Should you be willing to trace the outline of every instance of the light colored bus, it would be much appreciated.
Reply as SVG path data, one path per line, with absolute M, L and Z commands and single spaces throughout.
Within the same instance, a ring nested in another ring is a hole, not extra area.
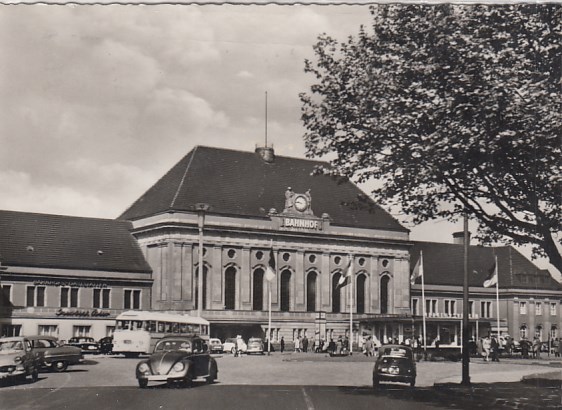
M 165 335 L 175 334 L 180 335 L 192 335 L 199 336 L 206 340 L 209 340 L 209 322 L 203 318 L 184 314 L 160 312 L 142 311 L 126 311 L 117 316 L 115 330 L 113 336 L 113 353 L 119 354 L 123 354 L 128 357 L 135 357 L 141 354 L 151 354 L 157 341 Z

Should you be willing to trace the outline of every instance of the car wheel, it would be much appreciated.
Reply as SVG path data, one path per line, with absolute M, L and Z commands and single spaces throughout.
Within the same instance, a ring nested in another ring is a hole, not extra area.
M 376 389 L 379 387 L 379 379 L 377 377 L 373 377 L 373 388 Z
M 182 381 L 182 385 L 185 389 L 186 388 L 192 387 L 193 383 L 193 378 L 191 374 L 189 372 Z
M 68 365 L 65 361 L 56 361 L 52 363 L 51 368 L 53 371 L 58 372 L 63 372 L 67 369 Z
M 212 384 L 217 378 L 217 369 L 215 365 L 211 365 L 211 370 L 209 375 L 206 379 L 206 383 L 208 384 Z
M 31 377 L 33 382 L 37 382 L 39 378 L 38 369 L 36 368 L 34 368 L 31 374 Z
M 410 387 L 415 387 L 415 381 L 416 381 L 414 377 L 413 379 L 411 379 L 410 383 Z
M 138 358 L 140 353 L 136 352 L 129 352 L 124 354 L 126 358 Z
M 143 389 L 146 388 L 148 384 L 148 380 L 146 379 L 140 379 L 139 377 L 138 382 L 139 387 Z

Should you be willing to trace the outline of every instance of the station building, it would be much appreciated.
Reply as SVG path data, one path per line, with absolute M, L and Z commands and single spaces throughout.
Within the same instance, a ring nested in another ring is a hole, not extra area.
M 52 334 L 62 339 L 82 335 L 97 338 L 112 334 L 115 317 L 124 310 L 137 309 L 198 314 L 200 259 L 202 270 L 201 315 L 211 323 L 211 336 L 223 339 L 237 335 L 267 337 L 275 343 L 283 337 L 289 346 L 298 336 L 325 340 L 351 336 L 356 343 L 362 336 L 371 335 L 383 343 L 422 335 L 421 283 L 410 284 L 411 270 L 423 250 L 427 337 L 429 345 L 439 338 L 441 345 L 459 346 L 461 338 L 463 244 L 455 243 L 410 242 L 409 231 L 346 178 L 314 174 L 317 167 L 329 164 L 313 160 L 276 156 L 272 148 L 258 148 L 251 152 L 197 146 L 183 158 L 115 220 L 0 211 L 0 284 L 1 288 L 0 334 Z M 501 332 L 516 337 L 560 337 L 562 289 L 558 283 L 511 247 L 490 248 L 470 246 L 471 335 L 475 337 L 495 331 L 497 314 L 495 289 L 481 286 L 497 254 L 499 268 Z M 275 263 L 275 276 L 268 282 L 266 273 L 272 249 Z M 352 273 L 353 285 L 340 286 L 346 274 Z M 269 291 L 271 291 L 271 329 L 269 325 Z

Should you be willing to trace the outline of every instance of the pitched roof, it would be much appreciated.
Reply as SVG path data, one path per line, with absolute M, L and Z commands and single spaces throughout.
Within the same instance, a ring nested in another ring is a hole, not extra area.
M 562 290 L 562 285 L 552 278 L 548 270 L 540 269 L 514 248 L 509 246 L 494 247 L 470 246 L 468 270 L 469 274 L 469 286 L 482 287 L 484 282 L 495 266 L 495 255 L 497 255 L 498 265 L 498 287 L 503 288 L 511 288 L 553 290 Z M 464 254 L 464 245 L 458 244 L 427 242 L 414 242 L 414 246 L 410 250 L 412 270 L 420 255 L 423 250 L 424 276 L 426 284 L 463 286 Z M 415 283 L 421 283 L 420 277 Z
M 48 268 L 98 270 L 147 273 L 151 273 L 151 269 L 145 260 L 137 242 L 130 232 L 131 224 L 125 221 L 43 214 L 9 211 L 0 211 L 0 261 L 3 265 Z
M 311 188 L 312 200 L 312 209 L 317 217 L 328 212 L 334 225 L 404 231 L 409 231 L 388 213 L 376 204 L 355 185 L 348 180 L 339 180 L 323 175 L 313 176 L 312 171 L 319 165 L 329 166 L 324 162 L 279 156 L 271 163 L 266 162 L 257 153 L 197 146 L 183 158 L 118 218 L 121 219 L 134 220 L 160 213 L 171 211 L 191 211 L 195 203 L 206 203 L 211 206 L 210 213 L 247 217 L 267 217 L 267 212 L 273 207 L 280 213 L 284 208 L 284 192 L 290 185 L 295 193 L 303 193 Z

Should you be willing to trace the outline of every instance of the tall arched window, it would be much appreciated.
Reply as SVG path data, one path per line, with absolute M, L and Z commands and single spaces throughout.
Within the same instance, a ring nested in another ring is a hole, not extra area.
M 335 313 L 339 313 L 341 310 L 341 288 L 338 287 L 338 283 L 341 277 L 341 274 L 337 273 L 339 274 L 335 274 L 332 278 L 332 312 Z
M 263 310 L 263 283 L 264 273 L 263 269 L 255 269 L 253 276 L 253 310 Z
M 231 266 L 232 267 L 227 268 L 225 272 L 225 310 L 234 310 L 236 307 L 236 275 L 237 271 L 236 268 Z
M 543 340 L 542 335 L 543 337 L 543 329 L 542 325 L 537 325 L 535 329 L 535 337 L 542 341 Z
M 306 293 L 307 297 L 306 304 L 307 308 L 307 312 L 316 312 L 316 290 L 317 276 L 316 272 L 310 272 L 307 277 L 307 286 Z
M 389 313 L 389 285 L 390 277 L 386 275 L 381 278 L 380 285 L 380 308 L 381 314 Z
M 198 310 L 199 298 L 199 269 L 197 265 L 195 272 L 195 279 L 193 284 L 194 290 L 194 298 L 195 304 L 194 308 Z M 203 304 L 202 308 L 204 309 L 207 308 L 207 267 L 203 265 Z
M 522 325 L 520 328 L 520 339 L 526 339 L 528 336 L 527 326 L 526 325 Z
M 357 277 L 356 292 L 357 298 L 356 305 L 357 313 L 365 313 L 365 302 L 366 298 L 365 294 L 366 288 L 365 283 L 366 285 L 366 275 L 362 274 Z
M 291 272 L 288 270 L 284 270 L 281 275 L 281 301 L 280 310 L 289 312 L 290 308 L 290 299 L 291 293 L 290 295 Z

